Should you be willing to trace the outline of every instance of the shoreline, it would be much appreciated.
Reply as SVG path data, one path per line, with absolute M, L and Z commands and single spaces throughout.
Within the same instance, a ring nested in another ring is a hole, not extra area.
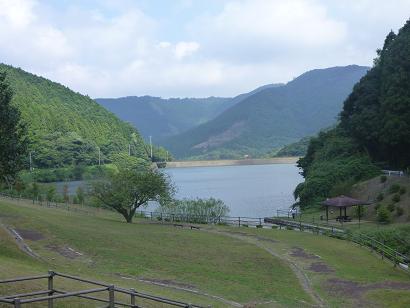
M 178 168 L 201 167 L 227 166 L 261 165 L 278 164 L 295 164 L 300 157 L 274 157 L 276 158 L 258 159 L 251 159 L 229 160 L 209 160 L 187 161 L 175 161 L 167 162 L 165 168 Z

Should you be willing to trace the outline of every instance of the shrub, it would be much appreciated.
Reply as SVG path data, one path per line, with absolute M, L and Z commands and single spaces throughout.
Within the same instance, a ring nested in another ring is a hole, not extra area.
M 278 229 L 278 226 L 276 225 L 272 225 L 272 227 L 270 228 L 274 229 Z
M 406 192 L 407 191 L 405 187 L 401 187 L 399 191 L 400 196 L 401 195 L 404 195 Z
M 257 225 L 256 228 L 263 228 L 263 226 L 261 225 Z
M 384 199 L 384 194 L 381 192 L 377 195 L 376 200 L 380 202 L 381 201 Z
M 402 216 L 404 213 L 404 211 L 402 207 L 398 207 L 397 206 L 396 211 L 397 216 Z
M 400 185 L 396 184 L 392 184 L 389 189 L 389 193 L 393 194 L 394 193 L 398 193 L 400 190 Z
M 227 216 L 229 209 L 222 200 L 211 198 L 207 199 L 190 199 L 176 200 L 172 202 L 165 204 L 160 207 L 160 212 L 176 215 L 176 217 L 190 217 L 190 222 L 205 223 L 209 221 L 215 222 L 219 222 L 223 216 Z
M 392 201 L 396 203 L 400 201 L 401 197 L 400 199 L 400 194 L 396 194 L 392 197 Z
M 248 225 L 247 224 L 243 224 L 240 226 L 244 227 L 248 227 Z
M 374 208 L 375 208 L 376 212 L 381 206 L 381 204 L 379 203 L 377 203 Z
M 377 214 L 377 221 L 381 223 L 389 223 L 391 219 L 391 217 L 390 213 L 387 209 L 386 207 L 382 206 L 378 209 Z
M 393 212 L 395 209 L 395 204 L 394 203 L 390 203 L 387 207 L 387 209 L 391 212 Z
M 380 177 L 380 181 L 381 183 L 385 183 L 387 180 L 387 176 L 385 175 L 381 175 Z

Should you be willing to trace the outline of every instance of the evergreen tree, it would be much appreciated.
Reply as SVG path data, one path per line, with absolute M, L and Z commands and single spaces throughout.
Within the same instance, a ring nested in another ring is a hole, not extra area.
M 378 51 L 378 57 L 375 61 L 375 65 L 368 73 L 354 88 L 352 93 L 345 102 L 341 117 L 341 126 L 361 145 L 365 147 L 374 160 L 386 162 L 393 167 L 405 168 L 410 165 L 410 108 L 410 19 L 396 36 L 392 31 L 386 37 L 383 48 Z
M 20 121 L 20 112 L 11 103 L 13 93 L 6 81 L 6 74 L 0 71 L 0 181 L 5 181 L 11 189 L 17 173 L 22 167 L 24 158 L 27 152 L 26 126 Z

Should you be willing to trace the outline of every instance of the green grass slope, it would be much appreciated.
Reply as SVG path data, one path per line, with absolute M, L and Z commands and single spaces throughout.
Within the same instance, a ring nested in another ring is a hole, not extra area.
M 406 307 L 410 299 L 410 285 L 408 275 L 365 249 L 345 241 L 296 231 L 204 226 L 199 230 L 184 229 L 140 219 L 135 224 L 125 224 L 115 213 L 88 209 L 92 215 L 59 209 L 53 209 L 22 202 L 1 200 L 0 205 L 0 218 L 2 225 L 17 229 L 31 248 L 42 257 L 43 261 L 34 260 L 18 250 L 12 237 L 0 228 L 0 279 L 17 276 L 43 273 L 49 269 L 95 279 L 138 290 L 188 302 L 216 307 L 231 307 L 234 303 L 256 307 L 311 307 L 319 303 L 326 307 L 346 307 L 369 306 L 390 307 L 393 303 L 398 307 Z M 0 286 L 0 293 L 16 293 L 20 290 L 33 290 L 34 286 L 24 283 L 12 287 Z M 78 307 L 81 303 L 77 300 L 59 301 L 61 307 Z M 58 280 L 58 286 L 64 289 L 77 289 L 81 286 Z M 400 294 L 400 306 L 394 300 L 394 294 Z M 83 255 L 73 256 L 68 248 L 73 249 Z M 352 288 L 357 288 L 358 292 L 348 293 Z
M 72 91 L 68 88 L 62 85 L 26 72 L 8 65 L 0 64 L 0 71 L 6 71 L 8 81 L 14 91 L 13 102 L 21 112 L 23 121 L 28 124 L 30 138 L 32 142 L 30 150 L 35 151 L 34 158 L 35 167 L 58 167 L 76 164 L 94 164 L 98 162 L 98 146 L 101 150 L 104 159 L 108 159 L 111 154 L 128 150 L 128 144 L 132 143 L 134 153 L 141 158 L 145 156 L 143 141 L 136 130 L 130 125 L 123 122 L 114 115 L 106 110 L 88 97 Z
M 179 298 L 181 291 L 172 291 L 172 287 L 184 287 L 233 301 L 244 303 L 274 300 L 284 305 L 295 305 L 299 302 L 310 302 L 309 298 L 298 285 L 297 279 L 289 267 L 280 260 L 272 257 L 265 251 L 246 243 L 223 236 L 195 230 L 175 228 L 171 225 L 152 224 L 140 221 L 134 224 L 123 223 L 120 217 L 109 212 L 93 216 L 29 205 L 19 205 L 0 202 L 0 210 L 2 223 L 20 230 L 29 230 L 39 232 L 45 238 L 35 241 L 27 241 L 32 249 L 45 259 L 45 262 L 35 262 L 20 254 L 4 233 L 0 234 L 1 238 L 0 263 L 0 279 L 22 274 L 32 266 L 35 270 L 30 272 L 46 271 L 47 268 L 116 283 L 125 286 L 132 286 L 141 291 L 153 291 L 150 282 L 168 284 L 170 288 L 154 288 L 157 294 Z M 210 297 L 205 300 L 191 292 L 184 292 L 182 299 L 189 299 L 200 304 L 218 304 Z M 84 255 L 73 258 L 63 256 L 65 247 L 70 247 Z M 144 279 L 146 284 L 138 280 Z
M 352 66 L 313 70 L 303 74 L 297 78 L 283 86 L 265 89 L 251 95 L 225 111 L 213 120 L 179 135 L 167 139 L 163 144 L 178 158 L 194 157 L 209 158 L 238 158 L 244 155 L 259 156 L 268 152 L 273 149 L 298 140 L 303 137 L 316 134 L 319 130 L 333 125 L 336 121 L 336 116 L 340 112 L 343 101 L 351 91 L 354 85 L 366 72 L 369 68 L 352 65 Z

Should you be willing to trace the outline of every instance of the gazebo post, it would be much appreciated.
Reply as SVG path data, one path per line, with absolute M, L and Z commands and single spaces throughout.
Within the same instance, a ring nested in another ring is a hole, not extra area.
M 328 223 L 328 208 L 330 207 L 326 206 L 326 220 Z
M 344 218 L 345 220 L 347 216 L 346 211 L 346 205 L 344 208 Z
M 339 216 L 340 220 L 342 216 L 342 207 L 339 207 L 340 214 Z

